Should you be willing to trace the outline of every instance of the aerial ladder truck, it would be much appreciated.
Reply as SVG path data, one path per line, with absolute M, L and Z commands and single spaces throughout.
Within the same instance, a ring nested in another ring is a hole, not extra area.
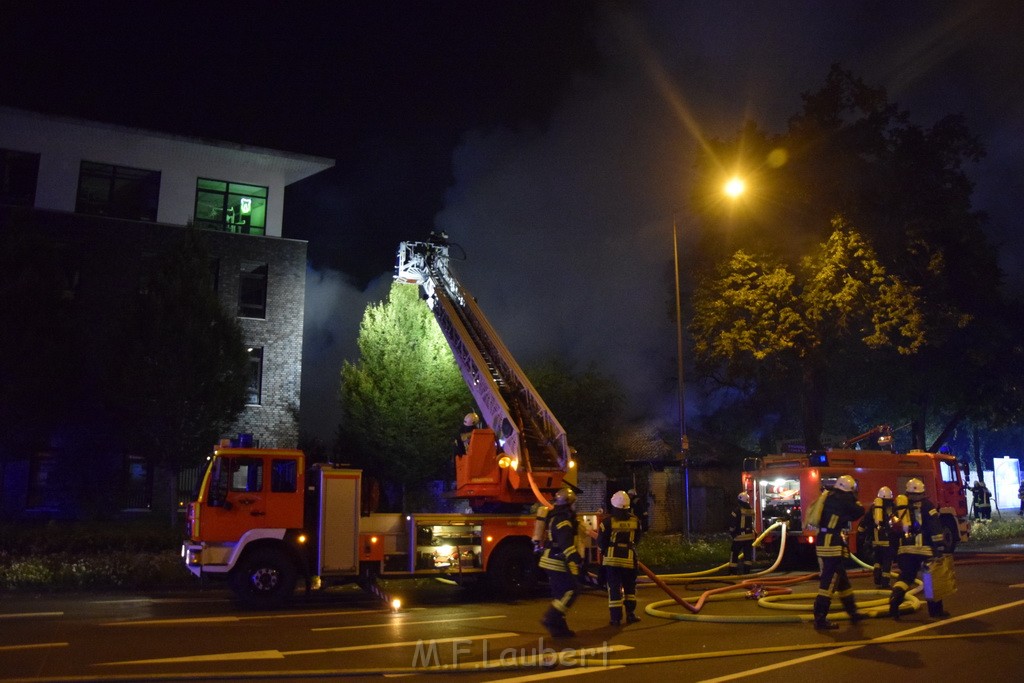
M 376 578 L 441 576 L 460 582 L 485 577 L 500 593 L 521 594 L 533 589 L 538 575 L 533 550 L 535 515 L 528 512 L 530 504 L 543 505 L 562 486 L 575 484 L 575 462 L 564 431 L 473 299 L 450 269 L 448 240 L 442 234 L 424 242 L 403 242 L 398 251 L 395 280 L 418 286 L 450 346 L 461 373 L 480 410 L 484 426 L 473 430 L 465 455 L 457 457 L 455 498 L 467 500 L 474 512 L 380 513 L 363 509 L 361 470 L 324 463 L 309 463 L 301 450 L 255 448 L 249 439 L 227 440 L 214 449 L 195 500 L 188 504 L 182 555 L 185 566 L 199 578 L 225 579 L 241 601 L 261 606 L 287 601 L 300 578 L 309 590 L 353 581 L 376 593 Z

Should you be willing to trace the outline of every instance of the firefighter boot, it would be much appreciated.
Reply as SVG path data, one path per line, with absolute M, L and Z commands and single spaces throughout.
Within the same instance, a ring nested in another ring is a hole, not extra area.
M 897 621 L 900 620 L 900 607 L 903 601 L 906 590 L 898 587 L 893 589 L 890 597 L 889 612 L 890 617 Z
M 554 607 L 549 607 L 541 621 L 542 625 L 548 630 L 552 638 L 564 638 L 573 637 L 576 633 L 568 628 L 564 615 Z
M 939 601 L 928 601 L 928 610 L 930 618 L 940 619 L 949 617 L 951 615 L 944 610 L 943 603 L 940 599 Z
M 882 588 L 883 576 L 882 570 L 880 565 L 875 565 L 873 569 L 873 581 L 876 588 Z
M 846 596 L 841 599 L 842 606 L 849 616 L 851 624 L 855 625 L 866 617 L 859 613 L 856 606 L 855 601 L 853 596 Z
M 828 620 L 827 617 L 831 601 L 829 598 L 822 596 L 816 596 L 813 609 L 814 613 L 814 628 L 817 630 L 833 630 L 838 629 L 838 625 Z

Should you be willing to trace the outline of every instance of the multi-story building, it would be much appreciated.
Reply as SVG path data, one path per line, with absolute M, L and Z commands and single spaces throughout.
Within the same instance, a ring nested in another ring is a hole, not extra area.
M 183 236 L 189 225 L 198 228 L 213 259 L 212 268 L 219 300 L 226 310 L 238 318 L 250 356 L 248 404 L 227 437 L 243 432 L 265 447 L 293 447 L 297 445 L 306 257 L 306 242 L 281 238 L 285 187 L 335 165 L 333 160 L 223 142 L 198 139 L 0 107 L 0 231 L 16 216 L 30 216 L 33 229 L 60 243 L 67 256 L 68 281 L 76 300 L 97 322 L 105 318 L 103 308 L 119 300 L 116 293 L 137 286 L 154 254 Z M 78 502 L 47 488 L 66 448 L 66 436 L 56 437 L 23 453 L 0 453 L 0 510 L 10 515 L 30 511 L 60 512 Z M 141 454 L 111 453 L 103 466 L 121 485 L 101 494 L 116 497 L 120 508 L 148 508 L 151 502 L 152 467 Z

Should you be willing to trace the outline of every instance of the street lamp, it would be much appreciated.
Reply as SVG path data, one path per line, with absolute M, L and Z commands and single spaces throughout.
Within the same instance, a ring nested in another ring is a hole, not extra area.
M 689 443 L 686 428 L 684 391 L 683 330 L 681 311 L 681 295 L 679 257 L 679 229 L 677 217 L 673 214 L 673 245 L 675 288 L 675 306 L 677 334 L 677 371 L 678 413 L 680 448 L 680 454 L 684 475 L 686 518 L 685 529 L 687 542 L 690 540 L 691 528 L 691 496 L 688 459 Z M 738 176 L 733 176 L 724 183 L 722 191 L 728 198 L 735 200 L 746 191 L 745 181 Z

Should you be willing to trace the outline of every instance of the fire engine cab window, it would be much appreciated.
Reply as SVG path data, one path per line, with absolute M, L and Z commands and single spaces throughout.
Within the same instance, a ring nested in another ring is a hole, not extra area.
M 956 473 L 953 466 L 946 462 L 939 462 L 942 481 L 947 483 L 956 481 Z
M 271 492 L 279 492 L 292 493 L 296 491 L 297 485 L 297 461 L 290 459 L 287 460 L 277 459 L 272 460 L 272 467 Z
M 234 458 L 231 469 L 230 490 L 234 492 L 261 492 L 263 487 L 263 459 L 251 458 Z

